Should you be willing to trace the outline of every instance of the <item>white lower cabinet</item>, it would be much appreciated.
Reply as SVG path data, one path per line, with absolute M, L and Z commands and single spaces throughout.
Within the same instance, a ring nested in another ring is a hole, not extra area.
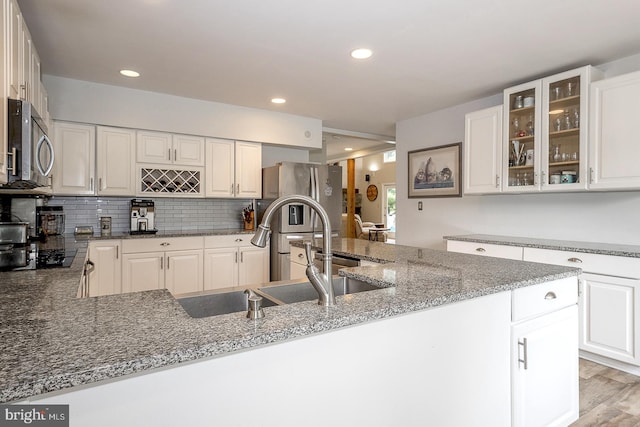
M 517 289 L 512 292 L 511 384 L 512 388 L 512 425 L 532 427 L 543 426 L 566 426 L 577 419 L 579 414 L 578 400 L 579 396 L 578 381 L 578 280 L 576 276 Z
M 290 275 L 289 279 L 293 280 L 306 278 L 307 259 L 304 248 L 293 246 L 291 245 L 289 259 L 290 257 Z M 312 261 L 316 251 L 312 251 Z
M 577 305 L 573 306 L 526 321 L 514 324 L 512 330 L 512 425 L 532 427 L 541 426 L 554 426 L 563 427 L 578 419 L 579 414 L 578 363 L 578 353 L 577 338 L 578 320 Z
M 579 345 L 580 349 L 591 353 L 634 365 L 640 365 L 640 317 L 637 313 L 640 309 L 640 259 L 636 258 L 533 248 L 524 248 L 524 260 L 529 261 L 576 267 L 583 269 L 580 302 L 580 334 Z
M 101 240 L 89 242 L 88 253 L 88 259 L 92 264 L 92 269 L 88 274 L 88 292 L 85 296 L 92 297 L 104 295 L 118 294 L 122 292 L 121 285 L 121 240 Z
M 516 246 L 502 245 L 482 243 L 448 240 L 447 243 L 447 251 L 452 252 L 457 252 L 484 256 L 488 256 L 501 258 L 518 260 L 522 260 L 523 256 L 523 248 Z
M 132 292 L 166 288 L 175 295 L 199 291 L 203 290 L 203 253 L 202 249 L 203 241 L 202 237 L 179 237 L 175 238 L 167 238 L 133 239 L 123 241 L 122 292 Z
M 265 283 L 269 281 L 269 248 L 257 248 L 250 243 L 251 234 L 241 234 L 239 235 L 213 236 L 205 236 L 204 265 L 204 289 L 209 290 Z
M 581 314 L 580 349 L 635 365 L 640 365 L 640 320 L 635 312 L 640 308 L 640 280 L 585 273 L 582 276 Z

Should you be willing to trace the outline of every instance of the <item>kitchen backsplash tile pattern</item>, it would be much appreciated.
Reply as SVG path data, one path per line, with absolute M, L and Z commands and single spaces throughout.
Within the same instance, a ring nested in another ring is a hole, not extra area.
M 243 208 L 248 206 L 254 200 L 246 199 L 192 199 L 170 198 L 151 199 L 155 202 L 156 228 L 161 231 L 178 231 L 243 228 L 241 213 Z M 63 206 L 66 218 L 65 225 L 65 233 L 73 233 L 76 225 L 92 225 L 96 233 L 100 231 L 99 225 L 100 217 L 107 216 L 112 218 L 112 233 L 129 232 L 129 215 L 131 198 L 111 197 L 67 197 L 57 196 L 50 199 L 48 205 L 53 206 Z

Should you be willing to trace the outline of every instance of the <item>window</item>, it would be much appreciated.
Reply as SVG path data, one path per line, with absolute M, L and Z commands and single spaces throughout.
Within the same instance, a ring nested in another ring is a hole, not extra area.
M 386 163 L 395 162 L 396 160 L 396 150 L 392 150 L 390 151 L 384 152 L 383 157 L 383 162 Z

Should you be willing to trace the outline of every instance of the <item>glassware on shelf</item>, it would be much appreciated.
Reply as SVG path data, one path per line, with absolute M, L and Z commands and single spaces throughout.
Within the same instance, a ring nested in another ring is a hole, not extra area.
M 579 109 L 574 109 L 573 112 L 573 127 L 575 128 L 579 128 L 580 126 L 580 118 Z
M 554 147 L 553 162 L 559 162 L 561 159 L 560 149 L 560 145 L 558 145 Z
M 558 132 L 562 130 L 562 120 L 560 116 L 557 116 L 554 121 L 554 128 L 553 128 L 555 132 Z
M 572 128 L 572 119 L 570 115 L 568 110 L 565 110 L 564 113 L 563 121 L 562 126 L 563 129 L 568 130 Z
M 521 95 L 517 95 L 519 96 L 516 96 L 514 102 L 514 106 L 513 104 L 514 109 L 518 109 L 523 108 L 523 96 Z
M 533 116 L 534 115 L 530 114 L 526 126 L 526 130 L 527 136 L 534 136 L 534 129 Z
M 568 97 L 576 96 L 577 94 L 577 84 L 576 82 L 568 81 L 565 86 L 565 96 Z
M 512 122 L 514 135 L 516 137 L 520 136 L 520 121 L 519 117 L 515 116 Z
M 551 96 L 552 100 L 557 100 L 562 98 L 562 90 L 560 86 L 556 86 L 552 88 L 551 89 Z

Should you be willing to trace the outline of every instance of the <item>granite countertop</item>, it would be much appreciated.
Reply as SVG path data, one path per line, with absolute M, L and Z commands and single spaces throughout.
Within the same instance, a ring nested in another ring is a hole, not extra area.
M 606 255 L 628 257 L 640 258 L 640 245 L 628 245 L 578 241 L 570 241 L 546 239 L 523 237 L 474 234 L 464 235 L 444 236 L 443 239 L 448 240 L 482 243 L 535 248 L 568 251 Z
M 244 234 L 254 234 L 256 230 L 232 229 L 212 229 L 208 230 L 194 230 L 172 231 L 164 231 L 160 230 L 154 234 L 131 234 L 127 232 L 113 233 L 108 236 L 104 236 L 98 233 L 92 235 L 84 236 L 85 239 L 94 240 L 106 240 L 150 238 L 188 237 L 195 236 L 208 236 L 221 235 Z M 78 238 L 83 239 L 82 234 Z
M 244 312 L 198 319 L 190 318 L 167 290 L 159 290 L 81 299 L 76 298 L 87 244 L 78 243 L 78 254 L 70 268 L 0 273 L 0 333 L 3 338 L 0 347 L 0 402 L 16 401 L 41 394 L 178 364 L 334 329 L 566 277 L 577 276 L 579 269 L 477 256 L 353 239 L 334 239 L 334 253 L 386 263 L 378 266 L 342 269 L 340 274 L 378 285 L 382 289 L 337 297 L 337 306 L 321 307 L 314 301 L 264 308 L 266 318 L 254 321 L 246 319 Z

